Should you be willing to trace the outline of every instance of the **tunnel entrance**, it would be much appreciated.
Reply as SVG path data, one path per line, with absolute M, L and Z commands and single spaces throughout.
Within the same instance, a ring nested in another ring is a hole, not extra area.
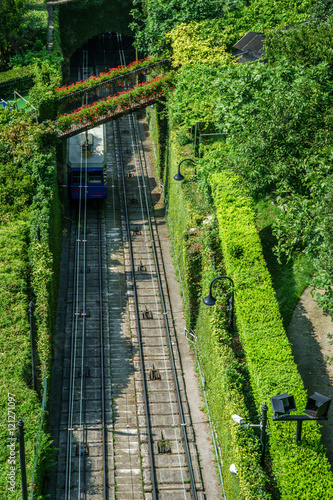
M 74 53 L 70 59 L 70 81 L 75 82 L 106 71 L 119 65 L 128 64 L 136 59 L 136 51 L 133 45 L 133 37 L 113 32 L 109 32 L 104 34 L 96 36 L 86 42 Z M 141 57 L 139 53 L 138 57 Z

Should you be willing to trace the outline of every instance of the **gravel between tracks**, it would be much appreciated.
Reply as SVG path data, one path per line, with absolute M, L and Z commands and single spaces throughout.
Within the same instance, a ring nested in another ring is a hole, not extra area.
M 146 121 L 142 120 L 146 136 L 146 140 L 144 145 L 147 155 L 150 186 L 154 202 L 154 209 L 158 232 L 162 249 L 164 265 L 166 272 L 170 299 L 173 311 L 177 312 L 174 316 L 182 364 L 193 426 L 195 431 L 197 447 L 200 455 L 200 461 L 207 500 L 218 500 L 222 498 L 216 467 L 206 414 L 201 409 L 204 403 L 200 393 L 198 377 L 195 367 L 195 361 L 193 352 L 190 348 L 184 334 L 185 324 L 179 282 L 177 281 L 174 267 L 172 259 L 172 245 L 168 233 L 166 222 L 164 216 L 164 206 L 162 202 L 160 191 L 157 184 L 153 165 L 151 144 L 149 140 Z

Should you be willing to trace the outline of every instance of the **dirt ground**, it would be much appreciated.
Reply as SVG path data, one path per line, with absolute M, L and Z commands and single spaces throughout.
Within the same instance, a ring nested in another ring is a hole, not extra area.
M 298 303 L 287 331 L 289 339 L 292 345 L 293 354 L 306 389 L 310 397 L 315 391 L 321 394 L 333 399 L 333 323 L 330 316 L 324 314 L 318 307 L 311 294 L 311 289 L 307 288 L 302 295 Z M 323 421 L 321 430 L 322 434 L 323 442 L 327 448 L 327 455 L 333 470 L 333 435 L 332 431 L 333 419 L 333 403 L 329 412 L 327 421 Z

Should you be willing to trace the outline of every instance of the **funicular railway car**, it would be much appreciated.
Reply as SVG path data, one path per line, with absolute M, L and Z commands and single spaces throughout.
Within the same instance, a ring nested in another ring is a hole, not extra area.
M 67 140 L 67 162 L 69 173 L 69 197 L 73 200 L 81 198 L 92 199 L 104 199 L 107 195 L 106 168 L 105 135 L 105 127 L 102 125 L 72 137 Z

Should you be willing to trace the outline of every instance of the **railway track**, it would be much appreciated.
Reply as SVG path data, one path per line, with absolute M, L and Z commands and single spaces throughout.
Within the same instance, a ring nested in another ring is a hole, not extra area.
M 96 202 L 80 202 L 80 206 L 72 206 L 68 254 L 67 292 L 64 315 L 64 343 L 59 350 L 62 368 L 61 393 L 53 407 L 59 411 L 55 442 L 59 449 L 52 497 L 60 500 L 85 499 L 204 500 L 205 496 L 186 394 L 159 238 L 150 195 L 152 177 L 146 157 L 143 126 L 133 114 L 106 125 L 108 197 L 100 207 Z
M 110 345 L 108 333 L 103 316 L 103 285 L 102 270 L 104 266 L 103 261 L 100 209 L 96 203 L 89 206 L 82 201 L 82 206 L 76 207 L 71 230 L 71 242 L 69 266 L 69 285 L 67 289 L 67 311 L 63 360 L 62 395 L 60 411 L 59 445 L 60 449 L 57 468 L 58 484 L 56 498 L 63 499 L 99 498 L 108 499 L 108 484 L 113 482 L 113 477 L 109 478 L 108 474 L 113 468 L 109 461 L 112 456 L 108 449 L 108 443 L 112 442 L 112 423 L 109 360 Z
M 137 118 L 133 115 L 108 125 L 113 155 L 112 166 L 118 169 L 117 181 L 113 177 L 112 186 L 118 197 L 117 203 L 122 207 L 121 213 L 127 292 L 127 302 L 132 340 L 133 374 L 137 404 L 137 432 L 133 427 L 133 433 L 139 433 L 143 475 L 143 493 L 146 498 L 203 498 L 203 489 L 183 381 L 176 336 L 174 329 L 161 251 L 150 199 L 147 168 L 145 154 L 142 144 L 142 130 Z

